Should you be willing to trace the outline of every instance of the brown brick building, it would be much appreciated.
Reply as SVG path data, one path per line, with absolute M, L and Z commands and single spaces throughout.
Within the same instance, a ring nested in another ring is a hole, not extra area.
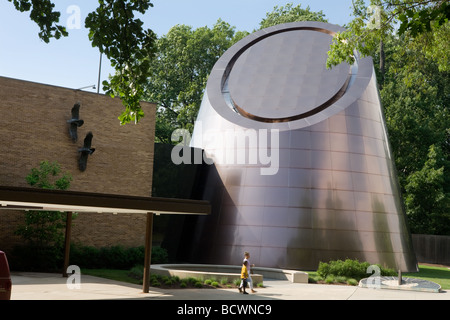
M 26 177 L 32 168 L 38 167 L 40 162 L 45 160 L 58 162 L 63 172 L 70 172 L 73 179 L 69 190 L 98 193 L 139 196 L 151 196 L 154 147 L 154 129 L 156 106 L 151 103 L 141 103 L 146 116 L 137 124 L 120 125 L 118 117 L 124 109 L 121 100 L 104 95 L 7 78 L 0 77 L 0 186 L 27 187 Z M 110 214 L 80 213 L 73 222 L 72 241 L 93 246 L 106 246 L 119 244 L 125 246 L 134 246 L 143 245 L 145 232 L 145 215 L 124 214 L 116 215 Z M 0 249 L 6 251 L 21 240 L 14 233 L 15 227 L 23 221 L 23 211 L 1 210 L 0 215 Z M 88 158 L 87 169 L 83 172 L 78 169 L 79 148 L 82 147 L 84 138 L 89 131 L 93 133 L 92 146 L 97 150 Z M 73 142 L 70 137 L 68 121 L 71 117 L 71 110 L 76 102 L 80 103 L 80 119 L 84 119 L 84 124 L 78 128 L 78 142 Z

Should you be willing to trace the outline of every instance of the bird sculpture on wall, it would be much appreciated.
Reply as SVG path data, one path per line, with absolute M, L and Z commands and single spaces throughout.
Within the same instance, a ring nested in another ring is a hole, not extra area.
M 84 140 L 84 144 L 82 148 L 78 149 L 78 152 L 80 152 L 79 165 L 80 172 L 81 171 L 86 171 L 88 156 L 91 155 L 95 150 L 96 149 L 91 147 L 93 135 L 92 132 L 88 132 Z
M 80 103 L 78 102 L 72 107 L 71 112 L 71 119 L 66 121 L 70 124 L 69 129 L 69 133 L 71 138 L 73 142 L 76 142 L 78 138 L 77 129 L 83 125 L 84 121 L 81 119 L 79 119 L 79 115 Z

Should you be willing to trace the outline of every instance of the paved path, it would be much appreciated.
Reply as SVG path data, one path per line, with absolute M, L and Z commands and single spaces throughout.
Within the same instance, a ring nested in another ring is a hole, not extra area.
M 286 281 L 265 279 L 264 283 L 266 287 L 257 289 L 257 293 L 246 295 L 239 294 L 236 289 L 162 289 L 151 287 L 148 294 L 142 293 L 142 286 L 85 275 L 81 275 L 80 289 L 69 289 L 66 282 L 68 278 L 63 278 L 60 274 L 38 273 L 28 273 L 13 273 L 11 277 L 13 284 L 11 300 L 107 300 L 116 299 L 185 300 L 450 300 L 450 290 L 439 293 L 422 292 L 398 290 L 364 288 L 353 286 L 310 284 L 297 284 Z

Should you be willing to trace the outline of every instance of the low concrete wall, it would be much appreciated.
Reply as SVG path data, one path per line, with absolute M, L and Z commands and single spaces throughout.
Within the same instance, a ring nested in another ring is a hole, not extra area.
M 256 267 L 255 266 L 254 271 L 262 275 L 266 278 L 272 279 L 287 280 L 294 283 L 308 283 L 308 274 L 305 272 L 294 270 L 289 270 L 272 268 Z
M 221 265 L 188 264 L 187 264 L 163 264 L 159 265 L 151 265 L 151 273 L 160 275 L 175 276 L 182 278 L 194 277 L 204 280 L 214 278 L 220 280 L 225 278 L 230 282 L 240 278 L 240 272 L 241 268 L 239 266 Z M 254 267 L 253 270 L 252 279 L 254 283 L 262 283 L 264 278 L 286 280 L 296 283 L 308 283 L 308 274 L 304 272 L 293 270 L 287 270 L 271 268 Z

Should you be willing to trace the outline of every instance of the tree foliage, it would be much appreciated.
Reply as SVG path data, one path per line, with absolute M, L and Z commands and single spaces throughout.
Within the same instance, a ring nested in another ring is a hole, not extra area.
M 448 22 L 450 15 L 450 4 L 444 0 L 392 0 L 388 1 L 376 0 L 370 0 L 370 5 L 366 6 L 366 1 L 362 0 L 352 0 L 354 18 L 346 27 L 346 31 L 337 34 L 332 45 L 327 62 L 327 67 L 330 68 L 344 61 L 350 63 L 354 62 L 355 49 L 363 56 L 368 56 L 377 48 L 384 39 L 394 31 L 397 24 L 399 24 L 397 31 L 398 36 L 405 34 L 412 38 L 416 38 L 422 35 L 439 29 Z
M 385 70 L 382 77 L 377 77 L 380 87 L 380 95 L 385 115 L 389 135 L 409 223 L 412 231 L 416 233 L 450 234 L 450 230 L 446 226 L 450 225 L 448 213 L 450 209 L 450 119 L 449 108 L 450 102 L 449 71 L 441 67 L 447 53 L 442 53 L 439 60 L 431 53 L 438 53 L 443 44 L 437 43 L 437 47 L 428 43 L 428 48 L 424 50 L 424 42 L 437 39 L 446 35 L 450 37 L 448 23 L 438 29 L 412 38 L 408 33 L 399 36 L 394 33 L 384 38 Z M 379 48 L 374 48 L 370 56 L 379 57 L 380 53 Z M 377 75 L 381 73 L 379 64 L 375 64 Z
M 41 248 L 47 246 L 62 247 L 64 236 L 62 231 L 65 227 L 65 213 L 54 211 L 27 211 L 25 214 L 25 224 L 17 228 L 16 233 L 29 242 L 30 245 Z M 50 189 L 65 190 L 69 188 L 73 177 L 68 173 L 61 173 L 60 165 L 56 162 L 42 161 L 38 168 L 33 168 L 30 173 L 26 178 L 27 183 L 31 186 L 44 189 Z
M 112 96 L 120 96 L 126 109 L 119 118 L 122 124 L 132 121 L 138 122 L 144 115 L 140 104 L 144 91 L 144 86 L 150 74 L 150 61 L 154 55 L 154 43 L 157 37 L 151 29 L 144 30 L 142 21 L 134 16 L 135 12 L 143 14 L 153 5 L 149 1 L 143 0 L 126 1 L 104 0 L 99 0 L 99 7 L 93 12 L 89 13 L 85 21 L 85 25 L 89 30 L 89 37 L 94 47 L 98 47 L 101 53 L 106 55 L 117 72 L 107 80 L 103 82 L 104 90 Z
M 61 177 L 58 176 L 61 174 L 61 169 L 60 165 L 56 162 L 50 162 L 46 160 L 41 162 L 38 168 L 32 168 L 30 174 L 26 178 L 27 183 L 31 186 L 42 189 L 53 189 L 64 190 L 68 189 L 72 180 L 71 174 L 67 172 L 63 173 Z
M 246 31 L 237 31 L 227 23 L 219 19 L 212 28 L 204 27 L 195 29 L 185 25 L 176 25 L 165 35 L 156 41 L 156 57 L 151 61 L 150 66 L 152 73 L 149 79 L 149 83 L 146 88 L 146 99 L 157 103 L 158 107 L 156 123 L 156 136 L 158 142 L 172 143 L 170 139 L 173 131 L 178 128 L 184 128 L 192 131 L 193 127 L 202 99 L 208 76 L 215 63 L 226 50 L 250 33 Z M 294 6 L 290 3 L 281 7 L 275 6 L 272 12 L 267 13 L 266 18 L 261 21 L 260 28 L 266 28 L 276 24 L 299 21 L 327 21 L 322 12 L 312 12 L 309 7 L 302 9 L 300 5 Z
M 120 97 L 126 109 L 119 117 L 121 124 L 137 121 L 144 116 L 140 103 L 142 100 L 144 91 L 143 87 L 149 76 L 149 62 L 154 54 L 154 44 L 156 37 L 152 30 L 143 28 L 143 22 L 135 17 L 135 13 L 144 14 L 153 5 L 150 0 L 99 0 L 97 9 L 88 14 L 84 24 L 89 30 L 89 38 L 93 47 L 98 47 L 100 52 L 107 56 L 116 72 L 103 82 L 104 90 L 112 96 Z M 54 10 L 55 6 L 51 0 L 7 0 L 13 3 L 16 9 L 22 12 L 30 11 L 30 19 L 38 24 L 40 29 L 39 36 L 47 44 L 51 38 L 58 39 L 62 36 L 69 36 L 66 28 L 59 24 L 60 12 Z
M 167 34 L 159 38 L 156 42 L 156 57 L 150 63 L 151 74 L 146 87 L 146 99 L 158 103 L 156 126 L 156 137 L 159 142 L 171 143 L 170 138 L 173 131 L 180 127 L 192 130 L 201 102 L 208 76 L 215 63 L 219 58 L 229 47 L 249 33 L 238 32 L 227 23 L 219 19 L 212 28 L 204 27 L 195 29 L 186 25 L 177 25 L 171 28 Z
M 450 118 L 449 109 L 450 97 L 449 76 L 448 71 L 440 71 L 437 63 L 430 59 L 420 46 L 420 43 L 412 42 L 405 39 L 396 39 L 386 44 L 391 52 L 383 88 L 380 92 L 385 112 L 387 124 L 401 187 L 404 194 L 406 209 L 412 231 L 420 233 L 449 234 L 450 230 L 446 226 L 450 225 L 449 215 L 444 212 L 450 212 Z M 439 220 L 436 215 L 440 215 L 443 220 Z M 441 223 L 446 219 L 446 224 Z
M 443 0 L 370 0 L 369 5 L 363 0 L 353 0 L 353 18 L 345 27 L 346 31 L 336 34 L 328 55 L 327 68 L 345 61 L 353 63 L 356 51 L 363 56 L 374 56 L 375 68 L 387 125 L 408 217 L 412 231 L 449 235 L 450 189 L 450 121 L 449 110 L 450 90 L 449 86 L 450 58 L 450 2 Z M 157 103 L 156 138 L 158 142 L 170 143 L 171 133 L 178 128 L 192 129 L 201 102 L 208 76 L 217 59 L 233 44 L 249 33 L 237 30 L 221 19 L 211 28 L 205 27 L 196 29 L 183 25 L 176 25 L 165 35 L 158 39 L 151 30 L 144 30 L 142 21 L 135 18 L 135 13 L 145 13 L 152 5 L 150 1 L 140 0 L 99 0 L 99 7 L 88 15 L 85 22 L 92 44 L 109 58 L 117 73 L 104 83 L 105 89 L 112 95 L 121 97 L 126 108 L 120 119 L 122 123 L 139 120 L 143 115 L 139 101 L 146 100 Z M 39 36 L 44 42 L 67 35 L 65 28 L 58 24 L 59 16 L 50 0 L 9 0 L 20 11 L 31 11 L 30 17 L 40 28 Z M 289 3 L 284 6 L 277 6 L 261 20 L 260 29 L 283 23 L 308 20 L 328 22 L 321 11 L 316 12 Z M 28 182 L 44 188 L 53 186 L 46 183 L 36 184 L 41 178 L 37 174 Z
M 309 5 L 306 9 L 302 9 L 300 4 L 294 7 L 292 3 L 289 3 L 284 6 L 275 6 L 272 12 L 267 13 L 265 19 L 264 17 L 260 23 L 260 29 L 262 29 L 279 24 L 301 21 L 314 21 L 327 22 L 325 16 L 322 11 L 317 12 L 311 11 Z
M 40 31 L 38 35 L 44 42 L 48 43 L 52 37 L 58 39 L 62 36 L 67 36 L 68 33 L 65 27 L 59 24 L 60 12 L 54 11 L 55 5 L 49 0 L 38 0 L 40 1 L 32 0 L 7 0 L 13 3 L 16 9 L 21 12 L 25 12 L 30 11 L 30 19 L 36 23 L 39 27 Z
M 422 168 L 407 177 L 406 192 L 406 197 L 405 202 L 411 227 L 413 233 L 432 234 L 450 234 L 450 198 L 448 192 L 446 195 L 444 172 L 444 166 L 440 166 L 439 161 L 442 165 L 442 152 L 440 148 L 433 145 L 429 149 L 428 157 Z

